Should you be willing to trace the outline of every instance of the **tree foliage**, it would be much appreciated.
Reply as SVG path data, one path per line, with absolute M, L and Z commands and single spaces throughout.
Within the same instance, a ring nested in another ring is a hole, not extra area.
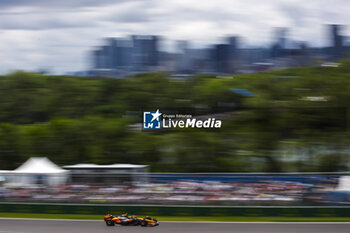
M 242 172 L 321 171 L 341 171 L 347 169 L 345 164 L 349 161 L 348 111 L 350 103 L 350 69 L 348 61 L 343 61 L 339 67 L 294 68 L 255 74 L 220 77 L 213 75 L 197 75 L 182 81 L 173 79 L 164 73 L 141 74 L 125 79 L 95 78 L 86 78 L 66 76 L 52 76 L 22 72 L 17 72 L 0 77 L 0 169 L 13 169 L 31 156 L 47 156 L 55 162 L 62 165 L 86 162 L 103 164 L 120 163 L 150 164 L 153 171 L 176 172 Z M 157 132 L 138 131 L 136 125 L 141 123 L 142 112 L 158 109 L 169 114 L 176 113 L 211 116 L 211 114 L 224 113 L 222 128 L 214 130 L 202 129 L 179 129 Z M 253 95 L 246 95 L 234 92 L 232 88 L 248 90 Z

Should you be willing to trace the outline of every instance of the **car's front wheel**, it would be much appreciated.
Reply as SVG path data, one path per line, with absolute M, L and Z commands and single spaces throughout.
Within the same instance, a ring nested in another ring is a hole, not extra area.
M 116 224 L 111 220 L 106 220 L 106 225 L 109 226 L 113 226 Z

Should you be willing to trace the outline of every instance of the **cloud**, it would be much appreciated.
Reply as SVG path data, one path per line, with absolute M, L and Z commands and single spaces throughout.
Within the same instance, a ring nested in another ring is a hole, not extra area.
M 5 8 L 22 7 L 30 7 L 51 8 L 61 8 L 82 7 L 86 7 L 101 6 L 105 5 L 118 4 L 126 2 L 131 2 L 142 1 L 140 0 L 97 0 L 99 1 L 93 0 L 9 0 L 11 1 L 3 0 L 5 1 L 0 1 L 0 7 L 1 9 Z
M 92 19 L 87 15 L 80 14 L 76 16 L 77 15 L 66 13 L 62 14 L 52 14 L 48 15 L 34 14 L 12 15 L 0 15 L 0 30 L 43 30 L 61 28 L 61 29 L 65 28 L 78 27 L 90 27 L 98 23 Z M 70 20 L 71 17 L 75 17 L 74 21 Z M 89 22 L 89 24 L 86 23 Z
M 51 67 L 57 73 L 86 69 L 88 65 L 86 56 L 93 47 L 101 43 L 101 37 L 119 37 L 134 34 L 151 34 L 160 35 L 167 39 L 174 40 L 184 39 L 190 40 L 194 47 L 202 47 L 214 43 L 220 42 L 222 37 L 228 34 L 233 34 L 242 36 L 245 45 L 268 45 L 272 40 L 272 32 L 274 27 L 289 27 L 289 37 L 295 40 L 309 41 L 312 45 L 321 45 L 327 43 L 323 24 L 334 23 L 345 24 L 350 21 L 350 4 L 345 0 L 318 0 L 314 1 L 290 0 L 281 1 L 277 0 L 248 0 L 244 1 L 236 0 L 204 0 L 200 1 L 192 0 L 81 0 L 12 0 L 10 1 L 0 1 L 0 58 L 2 62 L 0 66 L 0 73 L 5 73 L 11 70 L 20 69 L 34 70 L 43 67 Z

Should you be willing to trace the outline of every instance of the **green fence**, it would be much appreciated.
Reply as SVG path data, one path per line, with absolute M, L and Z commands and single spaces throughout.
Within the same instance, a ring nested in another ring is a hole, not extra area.
M 40 203 L 4 203 L 0 203 L 0 212 L 25 213 L 73 214 L 102 215 L 107 213 L 118 214 L 125 211 L 131 214 L 139 215 L 162 216 L 253 216 L 251 217 L 268 216 L 295 217 L 350 217 L 350 207 L 242 207 L 230 206 L 226 207 L 208 206 L 168 206 L 146 205 L 107 205 L 97 204 L 93 205 L 87 204 L 62 204 Z

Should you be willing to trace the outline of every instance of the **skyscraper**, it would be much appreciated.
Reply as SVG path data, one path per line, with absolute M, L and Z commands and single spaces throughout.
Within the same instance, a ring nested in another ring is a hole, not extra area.
M 341 30 L 342 26 L 333 24 L 334 25 L 329 25 L 330 29 L 330 36 L 332 48 L 331 51 L 332 54 L 330 55 L 334 58 L 338 58 L 341 57 L 343 50 L 343 37 L 341 34 Z
M 231 49 L 229 44 L 218 44 L 214 46 L 213 54 L 214 66 L 215 66 L 214 70 L 217 72 L 222 73 L 230 73 L 230 69 L 231 53 Z
M 273 44 L 271 48 L 271 57 L 275 58 L 284 56 L 286 55 L 285 51 L 287 42 L 286 34 L 287 36 L 287 29 L 282 27 L 278 27 L 280 28 L 275 28 L 274 33 L 274 40 Z
M 125 70 L 129 70 L 131 69 L 132 61 L 131 63 L 132 55 L 133 48 L 132 47 L 132 43 L 130 40 L 122 38 L 117 38 L 116 41 L 116 50 L 115 48 L 116 56 L 116 68 L 119 69 Z
M 111 69 L 117 68 L 116 67 L 116 40 L 113 38 L 107 38 L 106 41 L 106 46 L 104 46 L 105 66 L 104 68 Z
M 132 56 L 133 66 L 136 72 L 137 71 L 145 71 L 149 68 L 152 67 L 156 67 L 158 64 L 158 37 L 156 36 L 134 36 L 136 35 L 132 36 L 133 49 Z

